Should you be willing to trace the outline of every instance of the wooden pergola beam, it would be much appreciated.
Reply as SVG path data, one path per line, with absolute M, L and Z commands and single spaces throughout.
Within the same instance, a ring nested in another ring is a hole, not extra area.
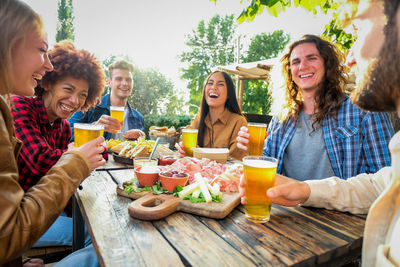
M 269 73 L 274 65 L 275 65 L 278 59 L 273 59 L 269 60 L 265 60 L 253 62 L 229 65 L 225 66 L 220 66 L 216 68 L 227 73 L 235 75 L 234 79 L 238 81 L 237 90 L 237 96 L 238 102 L 241 108 L 243 104 L 244 84 L 244 80 L 266 80 L 270 77 Z

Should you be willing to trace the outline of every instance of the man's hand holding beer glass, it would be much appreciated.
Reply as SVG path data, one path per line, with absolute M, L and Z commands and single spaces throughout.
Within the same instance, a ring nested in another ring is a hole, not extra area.
M 104 125 L 104 131 L 109 132 L 114 134 L 121 130 L 121 125 L 119 121 L 115 118 L 112 117 L 108 115 L 102 115 L 96 123 Z
M 295 206 L 301 203 L 303 203 L 309 198 L 311 190 L 308 184 L 304 182 L 300 182 L 286 177 L 276 173 L 275 179 L 275 183 L 274 187 L 270 188 L 266 192 L 267 197 L 271 199 L 272 203 L 285 206 Z M 246 203 L 245 202 L 244 193 L 244 177 L 242 176 L 239 186 L 239 190 L 242 204 Z
M 265 192 L 267 197 L 271 199 L 272 203 L 285 206 L 295 206 L 306 201 L 310 195 L 310 188 L 307 183 L 297 181 L 281 175 L 276 173 L 274 187 L 270 188 Z M 247 151 L 250 137 L 250 134 L 247 127 L 241 127 L 237 139 L 238 143 L 237 146 L 241 149 Z M 240 181 L 239 190 L 242 204 L 246 203 L 245 202 L 244 191 L 244 177 L 242 176 Z

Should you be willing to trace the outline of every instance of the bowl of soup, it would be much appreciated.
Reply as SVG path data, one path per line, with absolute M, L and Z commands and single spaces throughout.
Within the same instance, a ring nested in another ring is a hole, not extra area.
M 150 165 L 146 165 L 142 167 L 141 166 L 134 168 L 134 171 L 139 184 L 139 185 L 144 186 L 152 186 L 156 184 L 159 179 L 159 167 Z

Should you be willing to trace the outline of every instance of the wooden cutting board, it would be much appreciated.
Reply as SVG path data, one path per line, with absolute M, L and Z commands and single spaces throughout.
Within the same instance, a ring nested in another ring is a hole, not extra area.
M 150 192 L 131 192 L 130 194 L 119 188 L 117 188 L 117 194 L 123 196 L 136 200 L 131 203 L 128 209 L 130 216 L 138 219 L 147 220 L 159 220 L 171 214 L 176 211 L 181 211 L 210 218 L 221 219 L 227 216 L 234 208 L 240 204 L 240 197 L 238 192 L 234 193 L 223 193 L 221 202 L 219 203 L 214 202 L 208 203 L 203 202 L 201 203 L 193 203 L 188 200 L 183 200 L 170 194 L 165 194 L 155 195 Z

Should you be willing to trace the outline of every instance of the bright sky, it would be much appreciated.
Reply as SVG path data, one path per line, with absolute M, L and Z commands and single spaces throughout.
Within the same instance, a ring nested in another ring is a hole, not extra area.
M 158 70 L 174 83 L 179 91 L 185 88 L 186 83 L 179 80 L 181 74 L 180 69 L 185 66 L 179 62 L 178 55 L 187 48 L 184 43 L 186 34 L 190 34 L 197 26 L 200 20 L 209 21 L 214 15 L 219 14 L 223 16 L 234 13 L 236 18 L 249 1 L 244 0 L 242 5 L 240 0 L 218 0 L 216 5 L 208 0 L 73 0 L 74 11 L 75 43 L 78 48 L 84 48 L 94 53 L 101 61 L 111 55 L 117 55 L 128 54 L 139 68 L 154 68 Z M 293 40 L 306 33 L 321 34 L 324 26 L 329 22 L 329 18 L 320 13 L 316 17 L 300 8 L 292 8 L 276 18 L 270 15 L 265 10 L 263 14 L 257 16 L 253 22 L 245 22 L 238 26 L 237 33 L 246 36 L 241 38 L 244 45 L 248 44 L 251 37 L 262 32 L 270 32 L 281 29 L 290 34 Z M 24 0 L 42 16 L 48 33 L 48 39 L 51 46 L 55 43 L 58 1 L 54 0 Z

